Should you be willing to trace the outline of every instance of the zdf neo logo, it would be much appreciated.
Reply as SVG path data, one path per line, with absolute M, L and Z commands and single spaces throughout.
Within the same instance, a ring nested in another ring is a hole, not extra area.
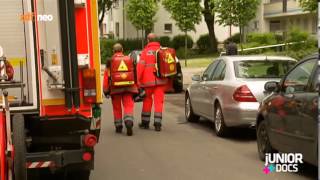
M 298 168 L 299 164 L 303 164 L 303 155 L 300 153 L 276 153 L 270 154 L 272 153 L 266 153 L 265 160 L 265 166 L 263 170 L 264 173 L 267 174 L 274 172 L 298 172 L 299 169 Z
M 30 21 L 48 22 L 54 21 L 53 20 L 53 15 L 49 14 L 37 14 L 30 12 L 32 13 L 28 13 L 22 14 L 20 16 L 20 20 L 25 22 Z

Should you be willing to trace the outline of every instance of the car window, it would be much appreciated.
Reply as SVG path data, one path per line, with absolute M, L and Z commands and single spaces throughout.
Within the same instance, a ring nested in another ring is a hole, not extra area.
M 219 63 L 219 61 L 217 60 L 215 61 L 208 66 L 208 67 L 204 72 L 202 78 L 202 80 L 206 81 L 210 80 L 214 71 Z
M 293 93 L 304 92 L 307 88 L 309 80 L 315 65 L 316 65 L 316 60 L 309 60 L 299 65 L 288 74 L 284 81 L 282 90 L 286 93 Z
M 319 91 L 320 85 L 319 79 L 320 75 L 320 69 L 317 67 L 316 71 L 313 78 L 312 87 L 312 91 L 315 91 L 313 92 L 318 91 Z
M 295 65 L 294 61 L 273 60 L 256 61 L 254 60 L 247 60 L 242 61 L 235 61 L 234 64 L 235 72 L 236 77 L 241 78 L 281 78 Z
M 214 72 L 212 78 L 211 76 L 211 80 L 216 81 L 223 80 L 225 76 L 226 64 L 224 61 L 221 61 Z

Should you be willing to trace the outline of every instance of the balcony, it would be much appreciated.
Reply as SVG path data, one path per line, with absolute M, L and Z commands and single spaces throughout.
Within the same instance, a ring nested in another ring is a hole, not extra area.
M 264 17 L 267 18 L 271 18 L 282 17 L 298 15 L 305 14 L 308 12 L 304 12 L 302 8 L 299 5 L 298 1 L 296 0 L 288 0 L 287 3 L 287 8 L 284 8 L 283 1 L 281 0 L 266 0 L 264 6 Z

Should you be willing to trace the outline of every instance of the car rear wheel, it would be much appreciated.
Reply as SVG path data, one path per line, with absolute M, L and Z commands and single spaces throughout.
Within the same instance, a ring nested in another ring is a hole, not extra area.
M 200 116 L 199 116 L 195 114 L 194 113 L 192 107 L 190 98 L 188 94 L 186 95 L 185 104 L 185 114 L 187 121 L 191 122 L 195 122 L 199 121 Z
M 265 159 L 265 154 L 268 153 L 273 153 L 277 152 L 272 148 L 269 138 L 269 137 L 267 133 L 267 128 L 266 121 L 263 121 L 258 124 L 257 133 L 257 141 L 259 157 L 263 162 Z
M 226 136 L 228 131 L 228 127 L 225 125 L 223 113 L 220 105 L 218 104 L 217 103 L 215 110 L 214 116 L 214 120 L 215 132 L 217 136 L 222 137 Z

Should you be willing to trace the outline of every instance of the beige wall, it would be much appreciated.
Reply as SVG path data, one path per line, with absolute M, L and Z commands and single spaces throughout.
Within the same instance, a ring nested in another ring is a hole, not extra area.
M 257 10 L 257 15 L 255 19 L 251 21 L 247 28 L 248 32 L 270 32 L 270 21 L 280 21 L 281 31 L 280 29 L 279 33 L 288 31 L 292 27 L 298 27 L 303 30 L 308 32 L 311 34 L 316 34 L 316 29 L 317 19 L 316 14 L 307 13 L 303 11 L 299 4 L 297 0 L 288 0 L 287 9 L 286 13 L 282 13 L 283 7 L 282 1 L 277 1 L 270 3 L 270 0 L 263 0 Z M 258 23 L 258 28 L 255 28 L 255 23 Z

